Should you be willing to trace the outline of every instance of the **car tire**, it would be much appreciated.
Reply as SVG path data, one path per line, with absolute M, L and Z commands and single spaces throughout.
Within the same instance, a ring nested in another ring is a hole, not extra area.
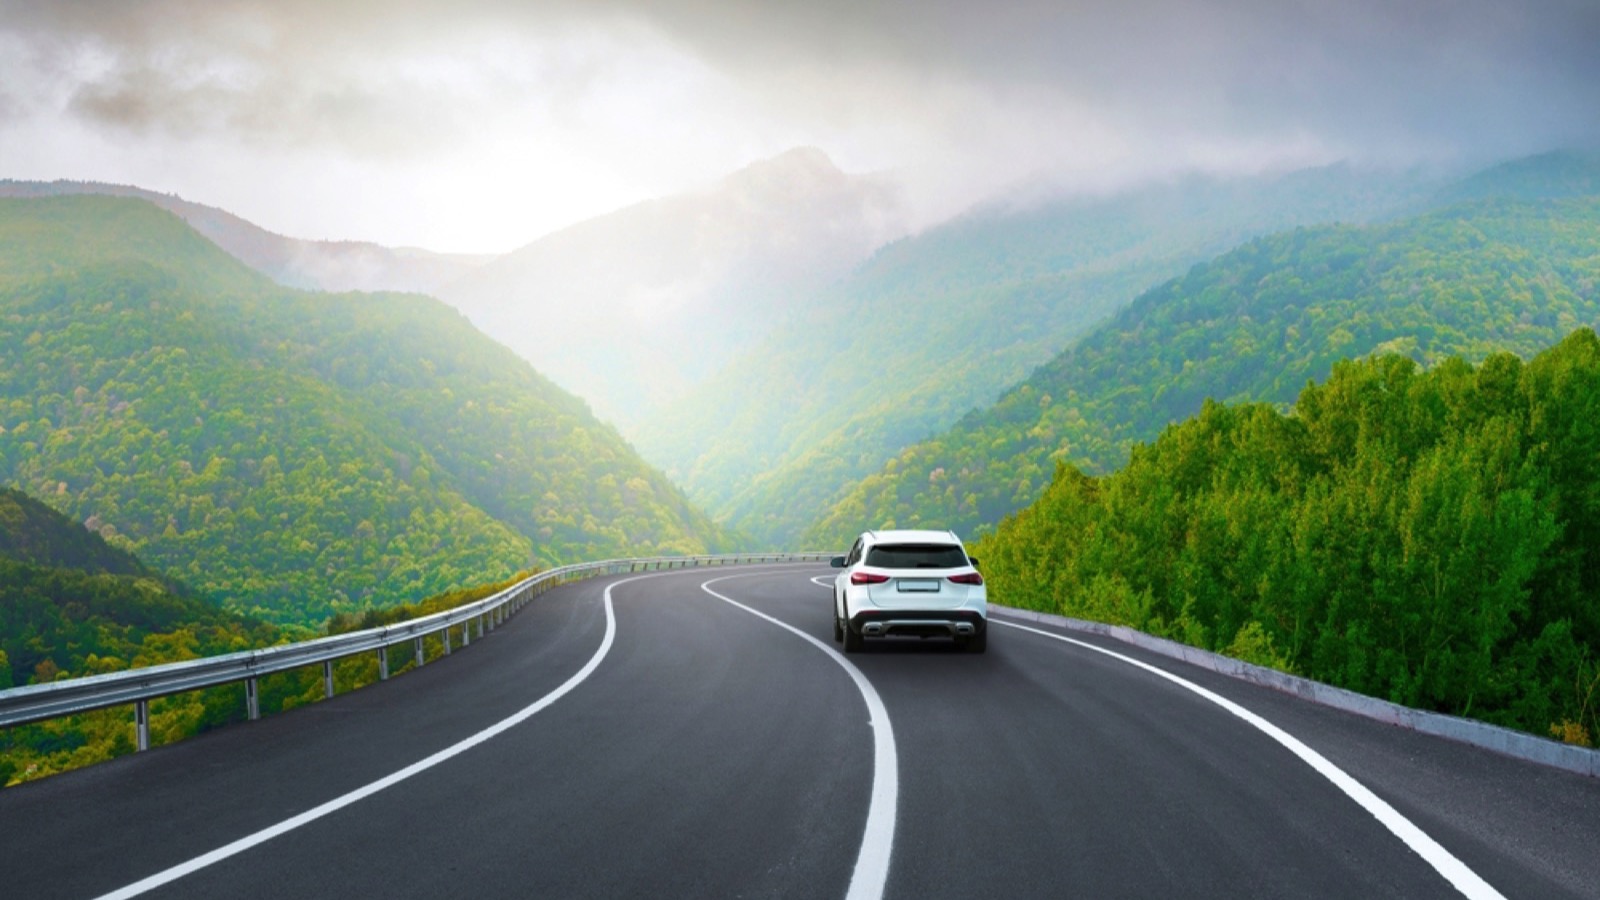
M 835 642 L 842 642 L 844 638 L 845 629 L 843 621 L 836 613 L 833 616 L 833 638 Z
M 847 626 L 843 627 L 842 641 L 843 645 L 843 650 L 846 654 L 850 654 L 860 652 L 863 648 L 863 637 L 857 632 Z
M 986 653 L 987 631 L 986 629 L 967 638 L 963 649 L 971 653 Z

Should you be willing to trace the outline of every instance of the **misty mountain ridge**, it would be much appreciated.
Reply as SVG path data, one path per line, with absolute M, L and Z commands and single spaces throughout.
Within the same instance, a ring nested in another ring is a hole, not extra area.
M 805 307 L 729 359 L 726 368 L 639 424 L 633 441 L 647 457 L 677 479 L 704 508 L 768 546 L 791 546 L 819 509 L 902 448 L 952 425 L 965 411 L 994 402 L 1001 392 L 1148 288 L 1257 235 L 1309 224 L 1376 220 L 1430 196 L 1439 186 L 1428 173 L 1338 165 L 1279 174 L 1225 177 L 1190 174 L 1108 194 L 1008 193 L 933 228 L 888 243 L 843 279 L 817 292 Z
M 1324 378 L 1338 359 L 1399 352 L 1427 365 L 1456 354 L 1475 360 L 1501 350 L 1530 356 L 1579 327 L 1600 325 L 1595 247 L 1600 246 L 1600 158 L 1550 153 L 1492 168 L 1431 193 L 1420 212 L 1364 225 L 1326 225 L 1286 230 L 1252 240 L 1150 290 L 987 406 L 975 409 L 946 430 L 907 447 L 835 499 L 804 539 L 819 546 L 834 545 L 863 527 L 918 527 L 919 521 L 970 533 L 1028 505 L 1049 482 L 1058 459 L 1091 473 L 1111 471 L 1126 461 L 1130 447 L 1200 409 L 1204 400 L 1287 402 L 1310 380 Z
M 1600 150 L 1558 150 L 1503 162 L 1457 180 L 1443 188 L 1432 200 L 1438 205 L 1494 198 L 1529 201 L 1553 200 L 1600 194 Z
M 240 261 L 284 286 L 309 290 L 340 291 L 397 291 L 427 293 L 492 259 L 493 255 L 445 254 L 417 248 L 392 248 L 368 242 L 303 240 L 276 234 L 227 211 L 138 187 L 97 182 L 59 180 L 50 182 L 0 180 L 0 199 L 91 194 L 143 199 L 178 215 L 194 229 Z
M 1563 152 L 1516 160 L 1458 179 L 1418 169 L 1387 171 L 1348 164 L 1256 176 L 1179 175 L 1112 192 L 1066 192 L 1048 185 L 1024 184 L 912 235 L 898 188 L 885 177 L 843 174 L 821 150 L 801 148 L 744 168 L 701 190 L 640 203 L 569 227 L 489 262 L 350 242 L 310 242 L 281 238 L 220 210 L 133 188 L 83 183 L 0 182 L 0 194 L 120 193 L 149 198 L 232 240 L 229 253 L 281 282 L 339 283 L 313 263 L 358 286 L 406 260 L 445 266 L 411 284 L 455 272 L 437 291 L 493 337 L 581 396 L 721 518 L 768 541 L 793 541 L 814 509 L 827 508 L 846 487 L 910 444 L 950 426 L 966 410 L 982 406 L 1143 290 L 1258 235 L 1303 225 L 1379 221 L 1477 196 L 1557 196 L 1585 192 L 1595 154 Z M 273 247 L 305 250 L 302 255 L 262 252 Z
M 437 291 L 486 332 L 507 344 L 560 384 L 586 398 L 601 415 L 626 427 L 719 369 L 724 358 L 757 339 L 906 228 L 907 214 L 897 186 L 882 176 L 845 174 L 820 150 L 802 147 L 745 168 L 704 189 L 640 203 L 563 229 L 496 260 Z

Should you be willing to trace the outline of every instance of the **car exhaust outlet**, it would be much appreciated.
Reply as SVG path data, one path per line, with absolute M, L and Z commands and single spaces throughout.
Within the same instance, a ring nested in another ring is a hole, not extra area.
M 970 623 L 965 622 L 955 623 L 955 634 L 959 636 L 972 636 L 975 632 L 975 627 Z
M 863 635 L 868 636 L 880 636 L 883 632 L 883 625 L 875 623 L 863 624 L 862 631 Z

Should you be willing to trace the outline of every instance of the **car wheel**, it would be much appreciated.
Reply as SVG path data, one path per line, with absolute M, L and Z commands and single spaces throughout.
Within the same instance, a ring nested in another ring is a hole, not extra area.
M 836 613 L 833 616 L 833 639 L 837 642 L 843 641 L 845 630 L 843 621 Z
M 967 652 L 974 653 L 986 653 L 987 631 L 986 629 L 966 638 L 964 648 Z
M 863 637 L 857 632 L 847 626 L 843 627 L 842 640 L 844 652 L 848 654 L 860 652 L 863 648 Z

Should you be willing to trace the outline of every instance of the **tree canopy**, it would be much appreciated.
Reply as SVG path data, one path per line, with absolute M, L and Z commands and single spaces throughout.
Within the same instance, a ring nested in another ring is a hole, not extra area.
M 1426 369 L 1394 353 L 1336 363 L 1327 382 L 1306 386 L 1287 415 L 1270 405 L 1205 403 L 1197 415 L 1166 428 L 1154 442 L 1135 444 L 1124 468 L 1096 478 L 1063 461 L 1043 495 L 976 544 L 997 602 L 1131 626 L 1415 707 L 1462 715 L 1589 744 L 1600 731 L 1600 488 L 1592 478 L 1600 459 L 1600 338 L 1583 328 L 1526 363 L 1511 353 L 1492 354 L 1477 366 L 1449 357 Z

